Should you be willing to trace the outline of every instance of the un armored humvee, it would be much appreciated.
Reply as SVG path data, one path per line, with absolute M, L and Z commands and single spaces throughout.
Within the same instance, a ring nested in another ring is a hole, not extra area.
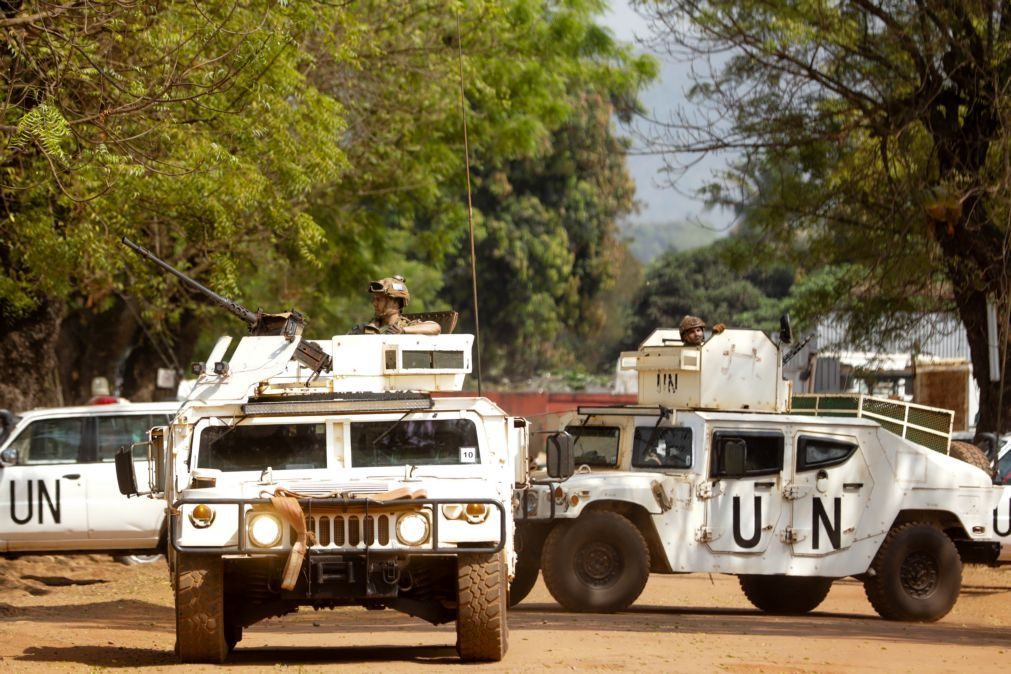
M 183 662 L 221 662 L 241 638 L 243 628 L 265 618 L 289 613 L 305 606 L 317 609 L 348 605 L 395 609 L 434 623 L 456 622 L 458 654 L 465 660 L 501 660 L 507 648 L 506 593 L 513 566 L 512 488 L 526 471 L 527 425 L 482 398 L 432 397 L 434 391 L 458 389 L 470 367 L 471 335 L 417 336 L 339 336 L 317 345 L 333 357 L 333 372 L 306 382 L 314 374 L 292 359 L 296 342 L 269 336 L 243 338 L 227 362 L 223 357 L 226 342 L 221 344 L 172 424 L 152 431 L 152 492 L 168 501 L 169 513 L 169 560 L 176 600 L 177 650 Z
M 885 619 L 935 621 L 949 612 L 960 592 L 962 561 L 998 564 L 1011 558 L 1011 488 L 994 486 L 985 471 L 948 456 L 951 417 L 927 408 L 866 398 L 850 410 L 828 409 L 829 416 L 815 416 L 816 409 L 793 410 L 789 382 L 783 381 L 780 348 L 759 331 L 727 330 L 698 347 L 682 344 L 675 330 L 657 330 L 634 352 L 622 354 L 623 366 L 637 370 L 639 399 L 635 405 L 578 409 L 540 424 L 545 431 L 566 431 L 573 440 L 569 466 L 564 446 L 549 447 L 548 473 L 534 480 L 516 501 L 519 559 L 510 599 L 515 604 L 530 590 L 540 570 L 551 595 L 568 610 L 615 612 L 636 600 L 650 573 L 722 572 L 737 575 L 745 594 L 756 607 L 773 613 L 800 613 L 816 609 L 836 579 L 852 576 L 862 580 L 873 608 Z
M 253 312 L 210 291 L 124 237 L 124 243 L 248 323 L 250 332 L 228 356 L 231 338 L 222 338 L 206 363 L 197 364 L 198 381 L 170 424 L 151 430 L 150 494 L 168 502 L 168 559 L 175 594 L 177 653 L 184 662 L 222 662 L 240 639 L 245 626 L 307 606 L 316 609 L 352 605 L 373 609 L 391 608 L 436 623 L 455 622 L 460 659 L 500 661 L 507 649 L 507 589 L 514 572 L 512 500 L 514 484 L 527 481 L 527 427 L 524 419 L 510 417 L 486 398 L 434 397 L 439 391 L 459 391 L 471 366 L 472 335 L 346 335 L 319 342 L 301 337 L 306 319 L 295 310 L 279 314 Z M 115 457 L 122 493 L 138 493 L 130 452 Z

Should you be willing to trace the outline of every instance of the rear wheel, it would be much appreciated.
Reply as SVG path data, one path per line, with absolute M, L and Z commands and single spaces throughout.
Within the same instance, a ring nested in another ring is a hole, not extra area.
M 175 581 L 177 654 L 183 663 L 223 663 L 230 649 L 229 636 L 226 627 L 224 599 L 224 579 L 223 560 L 218 556 L 179 554 L 176 558 L 176 574 Z
M 955 545 L 944 533 L 935 527 L 924 523 L 907 523 L 891 530 L 880 547 L 864 580 L 865 592 L 872 606 L 881 617 L 890 620 L 928 622 L 939 620 L 951 610 L 960 592 L 962 565 Z
M 649 575 L 650 559 L 647 543 L 633 523 L 623 516 L 612 511 L 586 512 L 576 520 L 557 525 L 547 537 L 542 555 L 542 569 L 545 583 L 553 597 L 567 610 L 589 612 L 613 612 L 626 608 L 634 602 L 642 592 Z
M 457 631 L 457 651 L 462 661 L 501 661 L 508 647 L 507 600 L 507 589 L 508 581 L 502 553 L 461 555 L 458 561 L 458 602 Z
M 830 590 L 833 579 L 823 577 L 742 575 L 738 577 L 742 589 L 748 600 L 757 608 L 770 614 L 793 615 L 808 613 L 821 604 Z
M 977 467 L 984 471 L 988 476 L 993 477 L 992 465 L 981 448 L 969 443 L 960 441 L 951 441 L 949 455 L 969 464 Z

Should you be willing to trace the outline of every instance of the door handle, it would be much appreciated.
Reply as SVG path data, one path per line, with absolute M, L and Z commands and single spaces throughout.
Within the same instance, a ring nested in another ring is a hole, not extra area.
M 844 483 L 843 486 L 844 491 L 859 491 L 865 485 L 862 483 Z
M 755 489 L 770 489 L 774 486 L 775 482 L 773 481 L 767 481 L 763 482 L 755 482 Z
M 65 479 L 71 480 L 75 480 L 80 479 L 81 475 L 79 473 L 75 473 L 73 474 L 68 474 L 61 476 Z

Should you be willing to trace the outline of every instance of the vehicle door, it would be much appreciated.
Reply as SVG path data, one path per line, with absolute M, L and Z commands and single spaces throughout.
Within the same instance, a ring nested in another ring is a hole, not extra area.
M 90 440 L 88 418 L 74 417 L 39 419 L 28 423 L 7 446 L 16 452 L 16 463 L 0 467 L 0 544 L 10 550 L 43 550 L 74 549 L 87 539 L 87 515 L 84 483 L 80 461 Z
M 702 537 L 713 553 L 763 553 L 775 536 L 783 508 L 782 485 L 785 443 L 784 434 L 776 431 L 718 429 L 713 431 L 711 439 L 710 480 L 707 489 L 706 525 Z
M 795 456 L 785 494 L 790 504 L 790 530 L 788 538 L 792 543 L 794 555 L 821 556 L 850 546 L 873 489 L 872 477 L 856 437 L 851 436 L 801 431 L 794 438 Z
M 116 452 L 121 448 L 147 442 L 150 428 L 168 423 L 168 415 L 158 414 L 99 415 L 96 419 L 96 452 L 94 460 L 82 466 L 86 487 L 90 536 L 93 541 L 99 540 L 116 541 L 122 539 L 125 545 L 131 539 L 148 540 L 159 535 L 164 515 L 165 501 L 144 497 L 128 498 L 119 492 L 114 460 Z M 148 463 L 147 445 L 139 444 L 133 448 L 135 472 L 138 485 L 148 486 Z

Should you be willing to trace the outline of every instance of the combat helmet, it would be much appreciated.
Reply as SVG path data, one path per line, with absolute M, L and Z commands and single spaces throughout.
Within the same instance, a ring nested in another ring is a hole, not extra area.
M 679 332 L 683 341 L 686 332 L 692 329 L 700 327 L 705 328 L 706 326 L 704 320 L 699 317 L 691 315 L 686 315 L 682 320 L 679 327 Z
M 404 277 L 400 275 L 393 275 L 395 276 L 380 279 L 369 284 L 369 292 L 372 294 L 382 294 L 392 298 L 397 298 L 402 300 L 402 306 L 406 307 L 410 300 L 410 294 Z

